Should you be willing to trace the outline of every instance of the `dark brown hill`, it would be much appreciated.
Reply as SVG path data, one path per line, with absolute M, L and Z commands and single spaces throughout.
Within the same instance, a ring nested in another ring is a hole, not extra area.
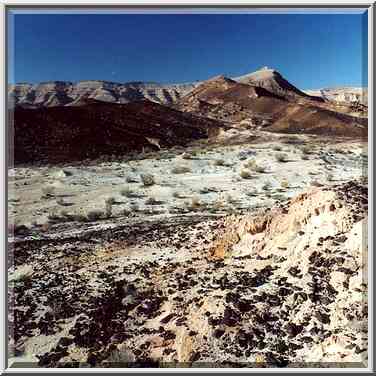
M 233 124 L 246 120 L 248 124 L 261 125 L 267 130 L 276 132 L 324 134 L 353 137 L 367 137 L 367 119 L 352 116 L 340 113 L 324 107 L 319 103 L 309 100 L 297 100 L 277 95 L 262 87 L 240 83 L 222 76 L 219 76 L 202 83 L 179 101 L 176 108 L 202 116 L 229 122 Z
M 50 162 L 49 163 L 74 161 L 89 158 L 96 158 L 102 155 L 120 155 L 132 151 L 139 151 L 146 147 L 152 148 L 165 147 L 176 145 L 184 145 L 192 140 L 203 138 L 216 134 L 222 125 L 219 121 L 198 117 L 193 114 L 185 113 L 148 101 L 133 102 L 128 104 L 117 104 L 91 101 L 84 105 L 68 107 L 64 106 L 35 109 L 26 109 L 17 107 L 9 113 L 11 128 L 10 135 L 14 140 L 14 146 L 11 141 L 10 155 L 14 154 L 14 163 Z
M 300 133 L 350 137 L 363 138 L 367 138 L 368 126 L 368 118 L 360 118 L 318 107 L 312 106 L 296 105 L 298 106 L 288 106 L 282 111 L 275 115 L 273 124 L 266 129 L 269 131 L 288 133 Z

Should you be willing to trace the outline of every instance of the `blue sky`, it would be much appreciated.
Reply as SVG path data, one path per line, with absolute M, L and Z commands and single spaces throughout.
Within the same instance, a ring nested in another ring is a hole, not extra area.
M 367 84 L 367 16 L 359 14 L 13 14 L 9 20 L 9 45 L 10 57 L 9 72 L 10 82 L 36 82 L 56 80 L 74 81 L 95 79 L 119 82 L 136 81 L 151 81 L 167 83 L 203 80 L 219 74 L 234 76 L 245 74 L 266 66 L 276 69 L 293 84 L 303 89 L 348 85 L 359 86 Z

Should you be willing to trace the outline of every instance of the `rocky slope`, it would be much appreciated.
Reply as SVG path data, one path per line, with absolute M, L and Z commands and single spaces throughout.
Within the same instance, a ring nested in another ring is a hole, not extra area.
M 311 100 L 317 102 L 321 102 L 324 100 L 319 96 L 309 95 L 300 90 L 293 85 L 284 78 L 278 71 L 265 67 L 257 71 L 249 74 L 248 74 L 234 78 L 238 82 L 264 88 L 270 92 L 281 97 L 292 100 Z
M 281 96 L 275 94 L 276 90 L 272 92 L 265 88 L 237 82 L 223 76 L 218 76 L 202 83 L 180 99 L 175 106 L 177 109 L 206 117 L 223 120 L 233 124 L 252 128 L 261 126 L 266 130 L 287 133 L 301 133 L 322 134 L 353 137 L 367 137 L 367 119 L 355 117 L 326 108 L 321 104 L 308 99 L 301 100 L 281 92 Z
M 186 84 L 166 85 L 155 83 L 132 82 L 124 84 L 104 81 L 80 81 L 76 83 L 59 81 L 54 81 L 35 84 L 22 83 L 10 86 L 8 90 L 8 100 L 10 107 L 16 105 L 28 108 L 33 107 L 49 107 L 67 105 L 79 105 L 82 99 L 88 98 L 100 101 L 115 103 L 128 103 L 134 101 L 145 99 L 162 104 L 170 104 L 178 100 L 183 94 L 188 92 L 195 87 L 195 84 Z
M 116 104 L 90 100 L 79 106 L 63 106 L 35 109 L 25 109 L 18 107 L 9 113 L 9 118 L 12 125 L 9 138 L 13 140 L 9 149 L 10 157 L 16 164 L 38 162 L 63 162 L 94 158 L 105 155 L 123 155 L 128 152 L 144 150 L 146 148 L 154 150 L 175 145 L 184 145 L 190 141 L 201 138 L 206 138 L 217 133 L 223 124 L 215 120 L 206 119 L 190 114 L 181 112 L 159 104 L 144 100 L 127 104 Z
M 367 221 L 367 187 L 360 182 L 351 181 L 342 185 L 310 190 L 278 205 L 245 215 L 234 215 L 221 218 L 208 218 L 198 214 L 134 222 L 127 217 L 110 226 L 105 223 L 72 233 L 62 231 L 61 225 L 52 226 L 36 240 L 31 237 L 18 236 L 11 242 L 10 277 L 11 361 L 30 362 L 45 367 L 57 366 L 158 367 L 297 367 L 365 367 L 367 363 L 367 254 L 365 229 Z
M 287 106 L 276 116 L 271 126 L 266 129 L 269 131 L 288 133 L 295 133 L 318 134 L 330 136 L 338 136 L 353 137 L 361 139 L 367 139 L 368 135 L 368 118 L 355 116 L 340 112 L 335 111 L 320 107 L 312 106 L 305 106 L 299 105 L 297 106 Z
M 222 76 L 217 76 L 203 82 L 183 97 L 176 103 L 175 107 L 182 111 L 195 113 L 201 116 L 214 118 L 224 120 L 229 122 L 240 121 L 249 118 L 255 119 L 264 117 L 266 118 L 281 109 L 288 104 L 284 99 L 260 87 L 239 83 L 229 78 Z

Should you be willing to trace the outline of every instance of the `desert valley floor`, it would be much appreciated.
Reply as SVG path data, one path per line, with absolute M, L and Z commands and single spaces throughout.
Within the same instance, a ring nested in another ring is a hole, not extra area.
M 367 142 L 355 139 L 302 134 L 296 135 L 230 129 L 218 135 L 216 143 L 200 140 L 191 142 L 188 147 L 176 147 L 122 157 L 103 158 L 84 163 L 33 166 L 21 165 L 9 170 L 9 222 L 14 223 L 9 240 L 9 283 L 11 347 L 9 357 L 12 362 L 37 366 L 225 367 L 367 366 L 367 253 L 365 245 L 367 216 Z

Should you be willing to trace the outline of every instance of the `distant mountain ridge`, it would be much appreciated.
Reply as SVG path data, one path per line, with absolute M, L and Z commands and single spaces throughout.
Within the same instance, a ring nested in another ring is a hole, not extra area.
M 368 105 L 368 88 L 364 87 L 338 87 L 334 88 L 325 88 L 314 90 L 304 90 L 304 92 L 310 95 L 318 96 L 330 101 L 343 102 L 349 103 L 354 102 L 358 102 L 364 105 Z
M 49 107 L 65 105 L 77 105 L 83 97 L 105 102 L 126 104 L 125 103 L 146 99 L 161 104 L 170 104 L 178 100 L 183 94 L 188 92 L 194 88 L 196 84 L 177 84 L 167 85 L 155 83 L 133 82 L 124 83 L 124 84 L 112 82 L 96 80 L 90 81 L 80 81 L 76 83 L 60 81 L 44 82 L 36 84 L 30 84 L 24 83 L 20 84 L 10 85 L 8 91 L 8 99 L 10 107 L 14 105 L 19 105 L 23 107 Z
M 145 99 L 161 104 L 170 105 L 178 102 L 185 96 L 205 81 L 177 84 L 162 84 L 155 82 L 142 82 L 138 81 L 121 83 L 99 80 L 86 80 L 77 82 L 57 81 L 50 81 L 33 84 L 23 83 L 9 85 L 8 92 L 8 99 L 9 107 L 18 106 L 26 108 L 64 106 L 79 106 L 87 98 L 105 102 L 122 104 Z M 293 85 L 276 70 L 265 67 L 257 71 L 230 79 L 236 82 L 266 89 L 271 93 L 289 100 L 297 101 L 302 100 L 310 100 L 318 102 L 330 101 L 343 102 L 354 102 L 367 103 L 367 93 L 361 88 L 339 88 L 302 91 Z

